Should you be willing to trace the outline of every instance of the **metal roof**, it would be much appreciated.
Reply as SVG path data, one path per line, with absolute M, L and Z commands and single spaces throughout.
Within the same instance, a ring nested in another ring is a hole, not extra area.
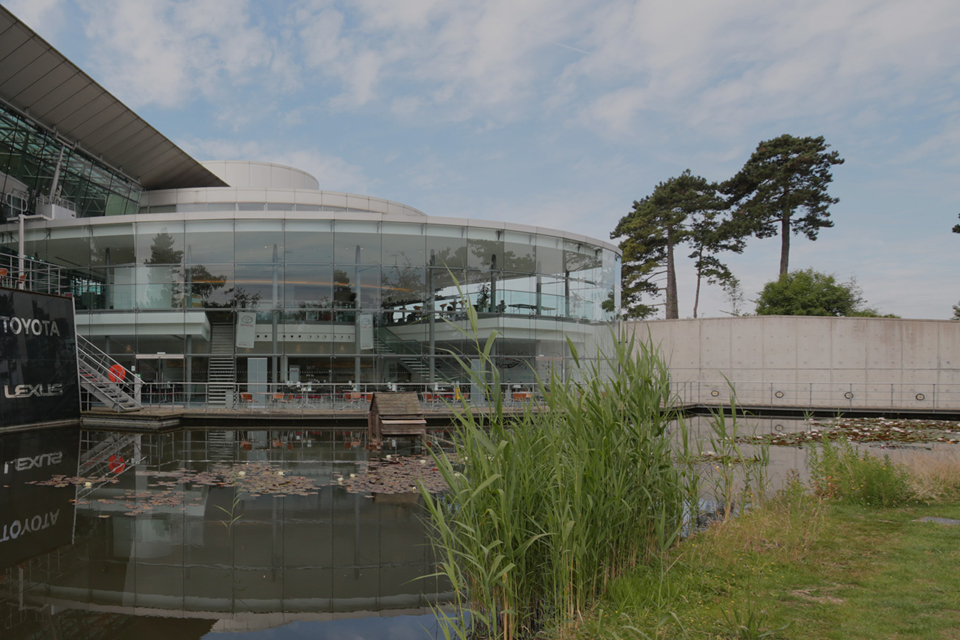
M 0 5 L 0 98 L 35 121 L 73 143 L 77 143 L 82 150 L 136 180 L 147 190 L 178 188 L 228 186 L 223 181 L 165 137 L 88 76 L 5 8 Z

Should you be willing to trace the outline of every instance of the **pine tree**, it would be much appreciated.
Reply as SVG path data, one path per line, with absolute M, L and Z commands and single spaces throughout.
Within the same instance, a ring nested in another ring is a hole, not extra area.
M 666 274 L 665 301 L 665 318 L 679 318 L 677 290 L 675 249 L 684 243 L 694 250 L 689 256 L 694 259 L 698 277 L 696 311 L 701 278 L 705 277 L 711 282 L 721 282 L 732 275 L 727 268 L 715 255 L 721 251 L 741 251 L 743 246 L 742 238 L 735 237 L 740 230 L 722 218 L 726 203 L 717 193 L 716 185 L 686 170 L 681 175 L 658 184 L 652 194 L 634 203 L 633 211 L 620 220 L 611 237 L 621 238 L 620 245 L 623 255 L 622 283 L 624 306 L 627 316 L 643 318 L 653 314 L 654 307 L 641 302 L 643 295 L 656 296 L 661 292 L 655 280 Z
M 789 267 L 790 233 L 802 234 L 812 241 L 816 240 L 820 229 L 832 227 L 834 223 L 830 219 L 829 206 L 840 200 L 828 195 L 827 188 L 832 179 L 831 167 L 845 162 L 836 151 L 829 152 L 823 136 L 799 138 L 784 134 L 774 139 L 761 142 L 744 166 L 735 176 L 721 185 L 720 190 L 729 197 L 729 203 L 737 208 L 734 217 L 749 234 L 764 238 L 781 235 L 780 275 L 788 274 Z

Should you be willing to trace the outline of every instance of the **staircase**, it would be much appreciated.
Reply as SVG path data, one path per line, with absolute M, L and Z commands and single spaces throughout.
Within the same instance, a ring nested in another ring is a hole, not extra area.
M 234 354 L 235 334 L 235 328 L 233 324 L 212 324 L 211 329 L 211 352 L 208 368 L 208 389 L 207 404 L 214 406 L 226 406 L 228 396 L 233 399 L 236 380 L 236 363 Z
M 137 400 L 128 394 L 124 388 L 124 383 L 131 384 L 135 378 L 132 373 L 84 337 L 77 334 L 78 372 L 81 388 L 92 395 L 105 405 L 120 413 L 141 410 L 142 406 Z
M 374 334 L 375 351 L 380 354 L 399 356 L 399 363 L 423 382 L 429 381 L 429 357 L 419 352 L 419 343 L 408 344 L 390 331 L 384 327 L 379 327 Z M 457 382 L 459 377 L 447 370 L 451 367 L 438 358 L 435 362 L 435 382 Z

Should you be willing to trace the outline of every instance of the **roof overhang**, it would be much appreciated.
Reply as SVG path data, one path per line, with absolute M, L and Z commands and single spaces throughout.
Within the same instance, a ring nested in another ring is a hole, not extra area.
M 147 190 L 179 188 L 227 186 L 223 181 L 165 137 L 88 76 L 5 8 L 0 5 L 0 99 L 93 157 L 99 159 L 137 181 Z

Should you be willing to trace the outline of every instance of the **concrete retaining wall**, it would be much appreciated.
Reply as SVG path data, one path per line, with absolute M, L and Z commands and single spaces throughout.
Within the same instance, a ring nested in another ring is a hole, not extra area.
M 960 322 L 952 321 L 873 318 L 774 316 L 624 322 L 624 331 L 659 344 L 670 367 L 675 390 L 686 403 L 717 403 L 727 400 L 730 392 L 726 379 L 735 385 L 738 402 L 749 405 L 855 408 L 960 409 Z

